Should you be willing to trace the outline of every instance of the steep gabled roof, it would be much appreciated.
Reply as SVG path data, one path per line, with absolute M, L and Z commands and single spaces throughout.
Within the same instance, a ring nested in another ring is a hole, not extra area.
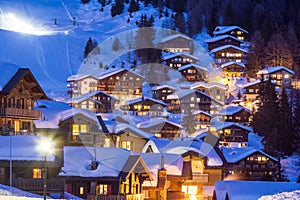
M 218 115 L 234 115 L 236 113 L 241 112 L 239 111 L 243 110 L 251 114 L 252 112 L 248 109 L 242 106 L 228 106 L 226 107 L 220 111 L 219 111 Z
M 108 97 L 109 97 L 114 100 L 118 100 L 115 97 L 108 94 L 102 91 L 98 90 L 99 91 L 95 91 L 81 95 L 77 97 L 69 99 L 67 102 L 68 103 L 79 103 L 86 100 L 90 99 L 93 100 L 92 98 L 96 95 L 98 94 L 102 94 Z
M 207 43 L 212 43 L 226 38 L 230 38 L 237 41 L 241 43 L 243 43 L 243 41 L 237 38 L 230 35 L 221 35 L 217 36 L 210 38 L 204 41 Z
M 175 88 L 169 85 L 168 85 L 164 84 L 166 85 L 160 85 L 154 86 L 150 89 L 153 90 L 151 91 L 158 90 L 165 88 L 168 88 L 174 90 L 175 90 Z
M 203 71 L 208 71 L 207 68 L 199 66 L 200 65 L 192 64 L 193 63 L 189 64 L 183 66 L 179 68 L 178 67 L 178 71 L 183 71 L 181 70 L 187 69 L 191 67 L 195 67 L 196 69 L 205 70 Z
M 106 71 L 99 76 L 98 79 L 101 80 L 108 77 L 112 76 L 121 72 L 124 72 L 131 73 L 143 79 L 145 79 L 144 77 L 139 74 L 127 69 L 121 68 L 122 69 L 117 69 Z
M 203 82 L 196 82 L 192 84 L 191 84 L 190 88 L 192 89 L 196 89 L 197 87 L 201 86 L 205 88 L 209 88 L 207 89 L 214 87 L 218 87 L 224 90 L 226 90 L 226 86 L 223 84 L 215 82 L 211 82 L 207 83 Z
M 174 34 L 163 38 L 160 42 L 161 43 L 163 43 L 167 41 L 172 40 L 179 37 L 189 40 L 191 40 L 191 38 L 185 35 L 181 34 Z
M 271 74 L 276 72 L 279 71 L 283 70 L 293 75 L 294 73 L 294 71 L 283 66 L 275 66 L 271 67 L 268 67 L 261 70 L 256 74 Z
M 230 62 L 223 63 L 221 66 L 221 68 L 223 68 L 227 67 L 231 65 L 237 65 L 241 67 L 245 68 L 245 64 L 240 62 L 228 61 Z
M 223 34 L 233 30 L 236 29 L 238 29 L 246 33 L 248 33 L 248 31 L 245 31 L 247 30 L 240 28 L 242 27 L 236 26 L 218 26 L 214 29 L 213 34 L 216 35 Z
M 248 51 L 239 47 L 238 47 L 234 45 L 224 45 L 219 47 L 218 47 L 211 50 L 210 52 L 213 53 L 226 49 L 232 48 L 236 50 L 241 51 L 245 53 L 248 53 Z
M 87 74 L 78 74 L 70 76 L 67 78 L 67 82 L 73 81 L 77 81 L 90 77 L 96 79 L 97 79 L 97 78 L 91 75 Z
M 130 100 L 129 99 L 127 103 L 130 105 L 133 104 L 148 100 L 153 102 L 156 103 L 157 103 L 163 106 L 167 106 L 163 101 L 155 99 L 150 97 L 145 96 L 143 97 L 138 97 Z
M 196 57 L 188 53 L 184 52 L 179 52 L 177 53 L 173 53 L 169 55 L 164 56 L 162 59 L 163 60 L 167 60 L 178 56 L 182 56 L 191 58 L 198 61 L 199 59 Z
M 250 132 L 253 132 L 253 128 L 251 127 L 246 126 L 232 122 L 225 122 L 221 123 L 219 125 L 215 126 L 216 130 L 221 130 L 225 128 L 227 128 L 231 126 L 235 126 Z
M 164 118 L 158 117 L 156 118 L 151 118 L 150 120 L 141 122 L 142 123 L 137 124 L 137 127 L 142 129 L 146 129 L 149 128 L 154 127 L 165 124 L 166 123 L 170 124 L 179 128 L 183 128 L 182 127 L 181 125 L 174 122 L 168 120 Z

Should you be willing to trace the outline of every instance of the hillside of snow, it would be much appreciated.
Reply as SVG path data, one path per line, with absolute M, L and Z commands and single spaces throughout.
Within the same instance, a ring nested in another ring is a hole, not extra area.
M 118 36 L 122 45 L 126 46 L 126 43 L 132 43 L 131 39 L 135 36 L 128 30 L 137 29 L 136 21 L 140 20 L 142 14 L 153 15 L 155 19 L 154 26 L 160 28 L 168 19 L 163 17 L 159 19 L 157 10 L 150 5 L 146 7 L 141 6 L 140 11 L 133 13 L 129 23 L 127 23 L 129 16 L 127 9 L 129 5 L 126 3 L 122 14 L 112 18 L 110 14 L 111 5 L 105 6 L 103 12 L 100 11 L 101 6 L 97 0 L 91 0 L 89 4 L 81 4 L 79 0 L 13 0 L 0 0 L 0 46 L 1 44 L 0 59 L 1 62 L 10 62 L 20 66 L 30 68 L 33 73 L 45 91 L 50 97 L 67 96 L 66 79 L 71 75 L 77 74 L 79 70 L 81 72 L 92 72 L 91 68 L 95 67 L 98 68 L 100 62 L 108 64 L 127 51 L 121 51 L 113 56 L 111 46 L 113 41 L 112 37 Z M 84 61 L 83 52 L 87 41 L 89 37 L 98 41 L 100 48 L 100 52 L 103 56 L 97 59 L 104 59 L 99 61 L 90 60 Z M 208 66 L 212 61 L 200 42 L 199 52 L 206 58 L 199 60 Z M 157 31 L 157 41 L 165 34 Z M 209 36 L 201 35 L 197 38 L 206 38 Z M 110 55 L 108 58 L 105 53 Z

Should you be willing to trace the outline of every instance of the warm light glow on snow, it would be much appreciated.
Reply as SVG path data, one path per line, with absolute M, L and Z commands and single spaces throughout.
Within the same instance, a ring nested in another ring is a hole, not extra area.
M 53 32 L 49 30 L 46 30 L 44 27 L 40 26 L 34 26 L 29 22 L 28 22 L 24 19 L 21 18 L 23 17 L 18 17 L 14 14 L 12 13 L 9 13 L 2 15 L 1 26 L 0 28 L 3 29 L 12 31 L 17 32 L 34 35 L 49 35 L 53 34 Z

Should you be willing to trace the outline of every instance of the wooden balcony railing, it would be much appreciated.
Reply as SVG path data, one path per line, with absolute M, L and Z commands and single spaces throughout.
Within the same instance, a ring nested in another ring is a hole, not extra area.
M 206 174 L 202 174 L 201 172 L 193 172 L 192 175 L 192 179 L 198 182 L 204 183 L 208 183 L 208 176 L 210 175 Z
M 25 179 L 19 178 L 21 179 L 15 179 L 13 182 L 13 186 L 19 189 L 24 190 L 29 192 L 38 193 L 43 193 L 44 188 L 43 186 L 44 180 L 42 179 Z M 47 179 L 47 192 L 56 192 L 63 193 L 64 191 L 64 181 L 60 179 Z
M 31 110 L 27 109 L 13 108 L 0 108 L 0 117 L 7 117 L 24 118 L 37 119 L 41 119 L 42 113 L 40 110 Z
M 94 199 L 101 200 L 144 200 L 144 194 L 137 194 L 133 195 L 96 195 L 98 196 L 94 195 L 88 195 L 87 199 L 90 200 L 96 200 Z

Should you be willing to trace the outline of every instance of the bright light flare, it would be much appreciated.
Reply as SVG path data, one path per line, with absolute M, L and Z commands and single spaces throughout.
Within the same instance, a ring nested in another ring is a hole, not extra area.
M 39 143 L 37 147 L 39 152 L 41 152 L 41 154 L 45 155 L 52 154 L 54 151 L 54 145 L 53 141 L 47 138 L 43 138 Z
M 2 21 L 0 29 L 1 28 L 7 30 L 8 30 L 21 33 L 35 35 L 49 35 L 54 34 L 50 31 L 45 29 L 44 27 L 34 26 L 30 23 L 25 20 L 21 17 L 14 16 L 16 15 L 12 13 L 2 14 Z

